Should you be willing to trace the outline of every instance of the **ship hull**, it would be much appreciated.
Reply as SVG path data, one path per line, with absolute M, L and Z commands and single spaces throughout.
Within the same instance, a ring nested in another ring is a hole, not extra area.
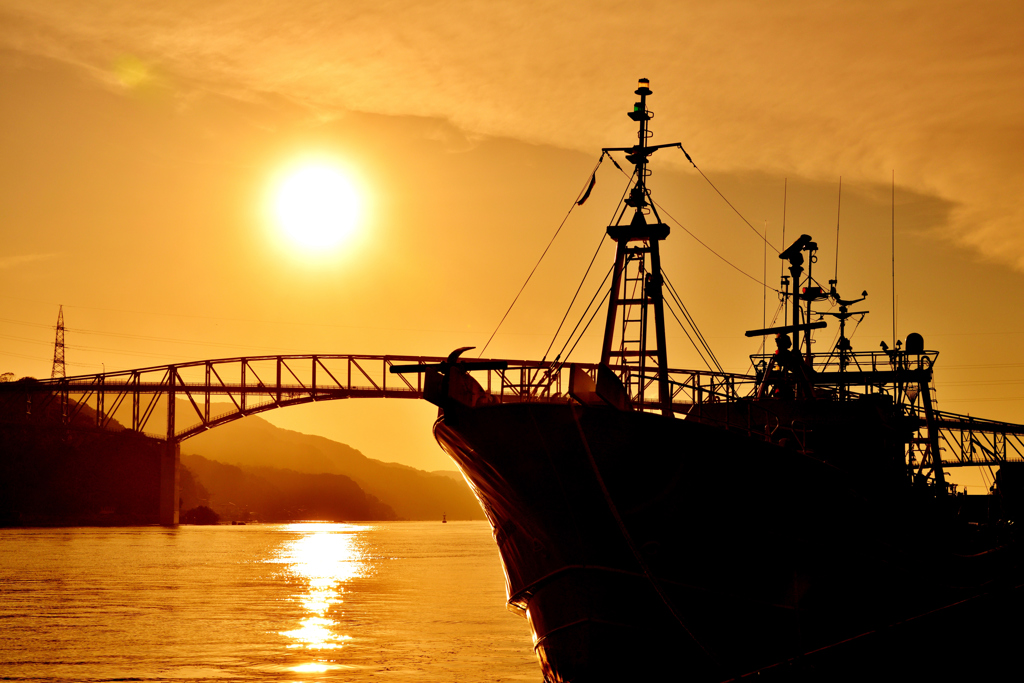
M 783 662 L 973 596 L 1009 563 L 993 556 L 971 563 L 948 552 L 948 529 L 921 530 L 920 519 L 936 501 L 863 488 L 861 479 L 821 458 L 738 431 L 653 414 L 566 403 L 463 406 L 453 402 L 443 409 L 433 432 L 471 483 L 492 525 L 506 575 L 509 604 L 527 616 L 546 681 L 620 680 L 677 669 L 689 680 L 724 680 Z

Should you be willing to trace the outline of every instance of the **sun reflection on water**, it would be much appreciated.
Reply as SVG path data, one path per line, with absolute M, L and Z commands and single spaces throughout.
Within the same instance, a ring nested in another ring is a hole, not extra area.
M 309 663 L 291 667 L 291 670 L 300 673 L 323 673 L 332 668 L 329 665 L 317 663 Z
M 278 632 L 293 641 L 286 647 L 312 651 L 311 654 L 339 649 L 353 637 L 340 632 L 341 623 L 334 618 L 343 600 L 344 584 L 364 574 L 368 561 L 360 544 L 360 535 L 368 527 L 346 524 L 303 523 L 286 525 L 286 530 L 300 534 L 283 545 L 270 561 L 284 565 L 285 574 L 291 580 L 302 586 L 303 592 L 293 598 L 303 606 L 305 614 L 295 629 Z M 295 672 L 321 672 L 333 667 L 322 660 L 291 667 Z

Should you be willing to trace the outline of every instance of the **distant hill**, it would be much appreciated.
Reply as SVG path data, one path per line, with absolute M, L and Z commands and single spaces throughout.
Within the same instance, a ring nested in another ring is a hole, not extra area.
M 485 519 L 481 507 L 460 474 L 455 471 L 427 472 L 403 465 L 371 459 L 347 445 L 326 438 L 278 428 L 258 416 L 250 416 L 205 432 L 182 443 L 183 462 L 185 454 L 199 455 L 211 460 L 240 467 L 253 474 L 260 468 L 288 469 L 299 473 L 344 475 L 350 478 L 365 492 L 393 509 L 398 517 L 406 519 L 440 519 L 443 513 L 450 519 Z M 199 480 L 214 494 L 214 489 L 202 474 L 193 470 Z
M 182 455 L 182 464 L 209 491 L 209 505 L 225 519 L 241 519 L 251 513 L 261 521 L 283 521 L 310 519 L 336 521 L 391 520 L 398 518 L 395 511 L 372 495 L 365 493 L 351 478 L 338 474 L 310 474 L 275 468 L 242 468 L 213 461 L 198 455 Z
M 462 474 L 456 470 L 436 470 L 429 472 L 431 474 L 448 478 L 461 483 L 464 483 L 465 481 Z
M 159 441 L 134 432 L 94 432 L 90 430 L 95 421 L 95 413 L 87 407 L 76 415 L 69 430 L 63 422 L 61 402 L 54 396 L 35 395 L 31 411 L 25 411 L 25 401 L 0 402 L 0 526 L 52 526 L 153 524 L 159 522 L 160 456 L 163 449 Z

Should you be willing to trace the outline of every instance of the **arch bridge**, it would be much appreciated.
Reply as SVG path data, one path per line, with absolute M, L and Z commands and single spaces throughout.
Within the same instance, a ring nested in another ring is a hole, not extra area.
M 407 365 L 430 365 L 444 362 L 446 358 L 427 356 L 326 354 L 248 356 L 206 360 L 71 377 L 0 383 L 0 414 L 6 416 L 59 415 L 61 423 L 71 429 L 130 430 L 164 441 L 165 447 L 161 465 L 160 521 L 166 524 L 177 524 L 178 474 L 181 442 L 211 428 L 260 412 L 317 401 L 357 398 L 423 398 L 424 373 L 392 373 L 392 368 Z M 572 369 L 582 370 L 596 381 L 598 364 L 553 365 L 547 361 L 501 361 L 502 368 L 474 369 L 471 361 L 463 367 L 473 372 L 483 388 L 498 402 L 531 402 L 566 401 Z M 672 405 L 679 412 L 686 412 L 695 404 L 739 396 L 753 385 L 753 376 L 686 370 L 671 370 Z M 640 404 L 644 409 L 661 409 L 656 396 Z M 648 388 L 656 383 L 654 376 L 642 380 Z

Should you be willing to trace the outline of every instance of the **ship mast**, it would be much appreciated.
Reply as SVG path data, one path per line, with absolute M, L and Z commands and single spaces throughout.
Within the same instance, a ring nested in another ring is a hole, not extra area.
M 652 134 L 647 126 L 653 114 L 647 108 L 647 97 L 652 94 L 648 79 L 640 79 L 635 93 L 640 98 L 628 116 L 639 124 L 637 145 L 621 148 L 604 148 L 604 152 L 619 151 L 626 152 L 626 159 L 636 167 L 633 185 L 615 224 L 607 228 L 607 233 L 617 244 L 601 357 L 601 363 L 608 366 L 615 360 L 624 384 L 635 405 L 643 406 L 647 398 L 645 394 L 652 379 L 656 378 L 659 404 L 664 415 L 672 416 L 671 395 L 669 385 L 659 243 L 669 235 L 669 227 L 661 221 L 646 182 L 651 172 L 647 169 L 648 158 L 656 149 L 679 146 L 679 143 L 652 146 L 647 144 Z M 653 311 L 654 337 L 653 344 L 648 333 L 649 318 Z M 652 214 L 655 222 L 648 223 L 647 217 Z M 632 208 L 628 223 L 622 223 Z

